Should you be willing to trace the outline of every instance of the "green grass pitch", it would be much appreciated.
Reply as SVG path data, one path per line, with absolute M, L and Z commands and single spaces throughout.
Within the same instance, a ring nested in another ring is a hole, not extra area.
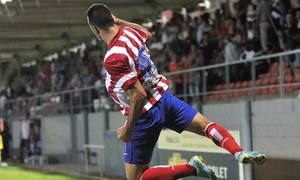
M 35 171 L 24 169 L 17 167 L 9 166 L 11 167 L 0 167 L 0 179 L 3 180 L 79 180 L 79 178 L 61 175 L 59 174 L 53 174 Z

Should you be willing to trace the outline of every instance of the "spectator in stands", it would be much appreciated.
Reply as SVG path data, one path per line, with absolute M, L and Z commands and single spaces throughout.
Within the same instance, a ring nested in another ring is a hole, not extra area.
M 167 61 L 168 57 L 168 51 L 162 51 L 164 52 L 160 52 L 158 57 L 156 57 L 156 61 L 158 62 L 155 63 L 158 69 L 158 71 L 164 73 L 170 71 L 168 70 L 169 62 Z
M 0 118 L 0 166 L 2 166 L 2 155 L 4 147 L 3 146 L 3 138 L 4 124 L 3 126 L 4 123 L 2 118 Z
M 6 105 L 7 99 L 5 90 L 2 90 L 0 93 L 0 114 L 2 114 L 2 116 L 5 112 Z
M 8 124 L 7 121 L 3 121 L 3 126 L 4 124 L 2 134 L 3 145 L 2 156 L 2 165 L 6 166 L 8 164 L 6 163 L 9 158 L 10 154 L 10 143 L 12 138 L 10 133 L 9 130 Z
M 29 126 L 29 132 L 30 148 L 30 154 L 33 155 L 35 154 L 35 151 L 37 143 L 38 138 L 37 136 L 37 132 L 35 127 L 35 123 L 31 122 Z
M 232 24 L 231 22 L 228 27 L 228 32 L 227 36 L 225 40 L 225 47 L 224 51 L 225 61 L 226 63 L 230 63 L 230 62 L 239 60 L 242 49 L 242 45 L 244 41 L 243 35 L 242 33 L 236 26 L 235 20 L 234 19 Z M 230 74 L 231 82 L 232 82 L 236 81 L 238 77 L 236 76 L 238 69 L 238 67 L 236 66 L 231 66 L 230 69 Z
M 290 0 L 275 0 L 274 5 L 276 9 L 280 15 L 280 25 L 282 26 L 284 22 L 284 18 L 287 14 L 288 12 L 291 8 L 291 4 Z
M 23 163 L 25 162 L 26 164 L 25 160 L 30 154 L 30 113 L 28 112 L 26 112 L 26 114 L 25 118 L 22 119 L 21 124 L 20 141 L 20 162 Z
M 203 64 L 202 56 L 199 50 L 196 46 L 197 45 L 191 45 L 190 51 L 182 57 L 182 61 L 183 63 L 184 69 L 187 69 L 202 66 Z M 201 75 L 199 71 L 195 72 L 185 73 L 184 76 L 184 81 L 188 82 L 187 83 L 187 88 L 186 92 L 187 92 L 192 95 L 200 92 L 200 85 L 202 80 L 201 79 Z M 187 101 L 193 100 L 191 101 L 196 101 L 198 100 L 194 98 Z
M 263 50 L 266 51 L 268 50 L 268 46 L 267 46 L 270 41 L 270 38 L 268 34 L 272 29 L 272 24 L 271 11 L 272 5 L 270 1 L 268 0 L 261 0 L 259 4 L 258 5 L 256 13 L 256 22 L 259 28 L 260 35 L 260 39 L 261 45 Z
M 250 2 L 247 6 L 247 11 L 246 15 L 247 13 L 247 19 L 246 17 L 247 22 L 254 22 L 256 17 L 256 5 L 254 3 Z
M 169 72 L 173 72 L 181 70 L 183 68 L 182 63 L 181 63 L 179 58 L 178 57 L 173 51 L 169 51 L 169 55 L 171 62 L 169 64 L 168 68 Z M 180 75 L 174 74 L 176 75 L 172 75 L 171 78 L 172 83 L 175 94 L 182 94 L 183 92 L 183 80 L 181 75 Z
M 237 29 L 236 24 L 234 19 L 232 24 L 231 22 L 228 27 L 228 31 L 227 36 L 225 40 L 225 48 L 224 50 L 225 62 L 229 62 L 239 60 L 239 56 L 240 58 L 242 44 L 244 40 L 243 37 L 243 35 L 239 29 Z
M 152 37 L 153 39 L 149 47 L 150 49 L 154 50 L 158 50 L 159 51 L 163 50 L 163 46 L 164 47 L 162 42 L 160 41 L 159 40 L 159 36 L 154 36 Z
M 204 16 L 200 16 L 197 20 L 198 28 L 197 26 L 196 38 L 197 38 L 196 40 L 199 45 L 202 42 L 203 38 L 204 31 L 205 32 L 211 32 L 212 30 L 209 24 L 208 18 L 204 18 Z
M 211 65 L 213 61 L 214 55 L 214 53 L 217 49 L 217 44 L 213 41 L 211 36 L 209 32 L 204 32 L 203 34 L 203 38 L 199 44 L 199 49 L 201 50 L 203 59 L 204 60 L 203 64 L 204 66 Z

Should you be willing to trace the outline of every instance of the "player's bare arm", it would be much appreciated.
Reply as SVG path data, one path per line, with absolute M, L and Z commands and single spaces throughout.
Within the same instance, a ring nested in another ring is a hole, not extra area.
M 136 29 L 140 29 L 147 33 L 148 38 L 149 40 L 152 36 L 152 33 L 147 30 L 148 29 L 138 24 L 126 21 L 117 17 L 116 17 L 113 15 L 114 20 L 117 25 L 122 26 L 120 27 L 126 26 Z
M 145 101 L 147 95 L 143 87 L 139 81 L 136 82 L 136 83 L 129 87 L 129 88 L 127 91 L 128 94 L 130 99 L 129 110 L 128 118 L 124 125 L 117 130 L 118 138 L 119 139 L 123 142 L 125 142 L 125 143 L 129 141 L 131 137 L 131 133 L 135 124 L 136 121 L 139 117 Z

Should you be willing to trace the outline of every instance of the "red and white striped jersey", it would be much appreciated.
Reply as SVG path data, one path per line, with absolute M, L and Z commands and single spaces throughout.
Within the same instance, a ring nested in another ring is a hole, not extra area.
M 147 35 L 144 31 L 127 27 L 122 27 L 118 32 L 108 46 L 108 50 L 104 59 L 104 67 L 106 71 L 106 80 L 105 82 L 107 90 L 110 95 L 119 107 L 123 115 L 127 118 L 129 111 L 129 97 L 126 91 L 130 85 L 134 84 L 138 80 L 141 82 L 147 94 L 147 99 L 143 108 L 143 113 L 147 112 L 152 107 L 156 104 L 168 88 L 169 83 L 165 77 L 157 73 L 157 69 L 151 60 L 149 52 L 145 44 L 147 39 Z

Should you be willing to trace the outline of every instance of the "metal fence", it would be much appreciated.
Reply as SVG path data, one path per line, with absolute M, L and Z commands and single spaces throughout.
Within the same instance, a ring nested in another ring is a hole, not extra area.
M 241 60 L 201 67 L 192 68 L 166 74 L 165 75 L 169 80 L 171 84 L 169 89 L 179 97 L 191 103 L 197 104 L 199 103 L 203 104 L 213 100 L 223 100 L 227 101 L 236 98 L 254 98 L 258 95 L 275 95 L 284 98 L 287 94 L 295 96 L 300 88 L 300 69 L 292 66 L 292 61 L 300 61 L 300 49 L 296 50 L 257 57 L 246 60 Z M 3 116 L 15 117 L 20 115 L 24 115 L 25 111 L 29 111 L 33 114 L 51 115 L 65 113 L 79 113 L 83 111 L 94 112 L 106 110 L 113 111 L 117 109 L 109 96 L 106 92 L 105 87 L 85 87 L 87 88 L 69 90 L 58 92 L 53 92 L 26 98 L 18 98 L 7 102 L 6 106 L 6 110 L 1 112 Z M 239 75 L 241 65 L 249 76 L 248 80 L 236 80 Z M 208 77 L 215 72 L 219 73 L 221 78 L 218 83 L 212 82 Z M 173 81 L 174 77 L 182 80 L 179 85 Z M 275 66 L 275 70 L 270 73 L 269 66 Z M 264 73 L 259 71 L 261 67 L 267 68 Z M 264 82 L 263 79 L 269 79 L 273 82 Z M 218 97 L 216 99 L 211 97 Z

